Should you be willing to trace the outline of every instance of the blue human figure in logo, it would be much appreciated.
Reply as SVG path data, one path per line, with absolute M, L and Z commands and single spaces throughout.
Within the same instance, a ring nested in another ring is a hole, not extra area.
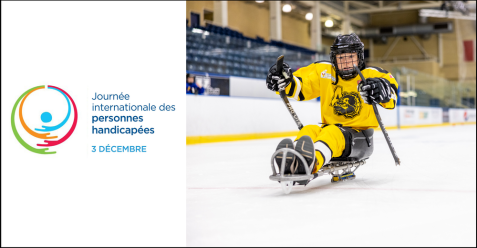
M 70 116 L 71 112 L 71 106 L 70 101 L 66 95 L 62 92 L 60 90 L 53 88 L 49 88 L 52 89 L 53 89 L 61 93 L 65 98 L 67 102 L 68 106 L 68 112 L 65 118 L 62 122 L 55 126 L 46 126 L 42 125 L 43 129 L 41 129 L 35 128 L 36 131 L 40 131 L 47 132 L 54 131 L 62 127 L 68 120 Z M 51 121 L 52 117 L 50 113 L 48 112 L 44 112 L 41 116 L 42 121 L 45 123 L 47 123 Z
M 49 112 L 45 112 L 41 114 L 41 118 L 42 122 L 47 123 L 48 123 L 52 120 L 52 116 Z

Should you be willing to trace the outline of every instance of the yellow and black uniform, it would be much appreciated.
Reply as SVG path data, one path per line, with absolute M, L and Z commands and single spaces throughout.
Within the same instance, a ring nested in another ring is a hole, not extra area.
M 333 157 L 340 157 L 345 147 L 345 140 L 341 130 L 333 124 L 340 124 L 345 127 L 350 127 L 358 131 L 378 127 L 378 123 L 372 105 L 364 103 L 357 89 L 358 84 L 362 79 L 358 76 L 349 80 L 344 80 L 337 75 L 334 68 L 330 62 L 316 62 L 308 66 L 301 68 L 293 73 L 293 79 L 287 87 L 285 91 L 288 97 L 300 101 L 304 101 L 321 97 L 321 117 L 323 126 L 311 125 L 306 126 L 300 131 L 296 140 L 305 135 L 310 136 L 316 145 L 326 145 L 331 151 L 331 155 L 323 154 L 317 151 L 316 156 L 319 166 L 313 171 L 316 172 L 322 166 L 325 160 L 328 161 Z M 378 67 L 368 67 L 361 71 L 365 78 L 384 78 L 389 81 L 394 92 L 393 97 L 389 102 L 379 104 L 386 109 L 394 109 L 396 102 L 396 96 L 398 87 L 398 83 L 390 73 L 385 70 Z

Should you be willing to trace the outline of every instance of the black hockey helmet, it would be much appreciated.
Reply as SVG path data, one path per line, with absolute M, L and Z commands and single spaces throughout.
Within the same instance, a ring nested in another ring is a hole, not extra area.
M 359 38 L 355 33 L 352 33 L 348 35 L 338 35 L 335 40 L 331 47 L 330 57 L 332 65 L 335 67 L 335 70 L 340 77 L 346 80 L 352 79 L 358 75 L 358 72 L 353 68 L 342 68 L 340 71 L 336 57 L 338 54 L 351 53 L 356 53 L 357 55 L 358 61 L 352 61 L 353 64 L 357 64 L 358 68 L 361 70 L 365 69 L 364 54 L 364 45 Z M 347 60 L 352 58 L 346 58 Z

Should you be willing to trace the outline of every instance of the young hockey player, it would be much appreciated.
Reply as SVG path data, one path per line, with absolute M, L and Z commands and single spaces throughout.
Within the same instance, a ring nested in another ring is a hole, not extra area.
M 287 64 L 283 63 L 283 73 L 278 71 L 275 64 L 270 69 L 266 81 L 268 89 L 275 91 L 285 90 L 287 97 L 300 101 L 307 101 L 321 96 L 321 113 L 322 125 L 307 125 L 300 130 L 294 142 L 290 139 L 285 139 L 280 142 L 277 148 L 293 148 L 303 156 L 312 170 L 312 174 L 316 173 L 322 166 L 327 164 L 333 158 L 345 158 L 349 156 L 352 149 L 361 150 L 360 154 L 371 155 L 373 146 L 371 146 L 372 130 L 368 130 L 379 126 L 371 103 L 375 103 L 387 109 L 393 109 L 396 104 L 398 84 L 392 75 L 387 71 L 378 67 L 366 67 L 364 60 L 364 45 L 356 34 L 339 35 L 331 46 L 330 61 L 318 61 L 293 73 Z M 295 155 L 287 153 L 285 174 L 306 174 L 305 169 L 300 159 L 295 159 Z M 368 145 L 356 145 L 352 137 L 361 135 Z M 366 79 L 366 83 L 362 81 L 353 65 L 358 67 Z M 278 165 L 281 165 L 282 158 L 280 153 L 275 159 Z M 288 80 L 283 76 L 284 71 L 288 76 Z

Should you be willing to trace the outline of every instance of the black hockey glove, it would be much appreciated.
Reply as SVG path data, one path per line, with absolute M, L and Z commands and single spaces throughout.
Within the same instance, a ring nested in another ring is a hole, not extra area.
M 288 78 L 286 79 L 282 72 L 277 72 L 276 64 L 273 65 L 269 70 L 268 76 L 267 76 L 266 80 L 266 84 L 268 89 L 274 91 L 284 90 L 290 83 L 293 79 L 293 76 L 292 71 L 288 64 L 284 63 L 283 64 L 283 71 L 287 73 Z
M 368 104 L 376 103 L 376 104 L 389 102 L 392 97 L 392 93 L 391 86 L 390 82 L 386 79 L 382 78 L 368 78 L 365 82 L 361 81 L 358 85 L 358 90 L 364 102 Z

